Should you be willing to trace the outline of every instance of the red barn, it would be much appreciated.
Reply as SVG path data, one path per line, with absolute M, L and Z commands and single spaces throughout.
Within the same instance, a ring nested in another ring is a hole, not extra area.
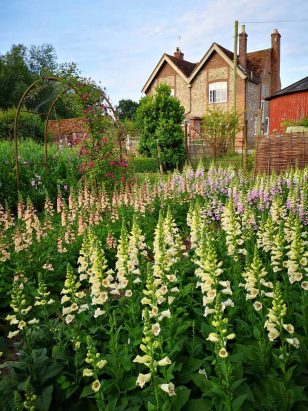
M 270 117 L 269 121 L 270 127 L 270 133 L 283 131 L 282 128 L 282 121 L 289 120 L 296 123 L 305 117 L 308 117 L 308 77 L 306 77 L 283 89 L 266 99 L 270 101 Z

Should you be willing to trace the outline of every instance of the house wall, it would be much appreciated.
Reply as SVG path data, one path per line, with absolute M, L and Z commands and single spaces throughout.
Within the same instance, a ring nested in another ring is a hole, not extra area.
M 253 148 L 255 143 L 255 118 L 257 115 L 260 108 L 260 95 L 261 87 L 260 83 L 255 83 L 247 80 L 247 105 L 246 109 L 247 131 L 247 142 L 248 148 Z
M 305 117 L 308 117 L 308 89 L 306 91 L 294 93 L 277 97 L 270 100 L 270 133 L 282 131 L 281 123 L 286 120 L 298 121 Z
M 233 69 L 215 50 L 190 84 L 187 83 L 169 64 L 165 62 L 148 90 L 147 94 L 152 94 L 159 83 L 167 83 L 174 91 L 174 96 L 178 98 L 185 109 L 185 117 L 196 125 L 198 118 L 202 118 L 205 114 L 208 108 L 219 106 L 227 110 L 231 110 L 233 106 Z M 245 120 L 245 114 L 247 121 L 247 127 L 248 145 L 250 149 L 254 146 L 254 123 L 257 111 L 260 107 L 260 95 L 261 91 L 260 84 L 245 80 L 237 75 L 237 109 L 242 115 L 243 125 Z M 209 84 L 220 81 L 227 81 L 228 85 L 227 92 L 227 103 L 209 103 Z M 270 59 L 266 64 L 263 75 L 264 79 L 264 84 L 267 85 L 267 89 L 262 89 L 265 94 L 269 93 L 271 85 Z M 243 130 L 236 135 L 236 149 L 241 151 L 243 143 Z M 268 116 L 268 105 L 265 105 L 266 112 L 263 117 Z M 247 108 L 246 105 L 246 92 L 247 94 Z
M 149 95 L 153 95 L 157 86 L 163 83 L 168 84 L 174 91 L 174 97 L 178 98 L 185 109 L 186 114 L 190 109 L 190 88 L 183 78 L 167 63 L 164 63 L 162 67 L 157 74 L 146 94 Z
M 226 110 L 231 110 L 233 106 L 233 69 L 216 51 L 212 55 L 196 76 L 192 82 L 191 93 L 191 111 L 188 115 L 189 118 L 203 117 L 208 109 L 219 106 Z M 209 103 L 209 85 L 213 83 L 221 81 L 227 81 L 228 85 L 227 92 L 227 103 Z M 246 87 L 245 80 L 238 76 L 237 79 L 237 109 L 244 117 L 245 107 L 245 92 Z M 236 137 L 236 147 L 238 150 L 242 148 L 243 134 L 241 130 Z

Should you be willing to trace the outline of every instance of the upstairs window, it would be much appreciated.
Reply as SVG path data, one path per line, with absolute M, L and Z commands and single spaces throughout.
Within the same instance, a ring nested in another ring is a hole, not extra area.
M 211 83 L 209 86 L 209 102 L 212 103 L 220 103 L 227 102 L 227 82 L 219 82 L 215 83 Z

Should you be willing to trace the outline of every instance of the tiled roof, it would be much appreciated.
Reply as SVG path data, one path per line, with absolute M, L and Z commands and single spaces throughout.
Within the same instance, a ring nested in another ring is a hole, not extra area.
M 227 49 L 220 45 L 221 44 L 216 43 L 223 52 L 224 52 L 232 61 L 234 57 L 234 53 L 231 51 Z
M 70 135 L 72 132 L 78 133 L 82 132 L 83 133 L 87 132 L 88 129 L 87 124 L 83 118 L 72 118 L 68 119 L 54 120 L 49 120 L 48 124 L 48 128 L 50 132 L 54 137 Z
M 266 99 L 269 100 L 276 97 L 288 94 L 304 91 L 308 91 L 308 76 L 294 83 L 283 89 L 271 96 Z
M 248 72 L 252 71 L 255 74 L 260 77 L 263 75 L 263 72 L 266 61 L 267 60 L 271 58 L 271 49 L 269 48 L 270 49 L 266 49 L 253 52 L 247 53 L 247 70 Z
M 258 77 L 258 78 L 262 76 L 264 67 L 265 64 L 267 59 L 271 58 L 271 49 L 269 48 L 270 49 L 266 49 L 247 53 L 247 64 L 245 72 L 247 72 L 249 75 L 252 71 L 254 75 Z M 234 57 L 234 53 L 231 51 L 218 44 L 217 44 L 228 57 L 233 61 Z
M 197 65 L 197 63 L 193 63 L 185 60 L 180 59 L 170 55 L 166 54 L 171 60 L 183 73 L 186 77 L 189 77 L 192 72 Z

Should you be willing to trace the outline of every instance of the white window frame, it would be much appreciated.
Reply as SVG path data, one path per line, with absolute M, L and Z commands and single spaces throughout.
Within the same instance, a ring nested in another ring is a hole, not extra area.
M 268 135 L 269 133 L 269 117 L 265 117 L 265 121 L 266 129 L 264 130 L 264 134 Z
M 262 122 L 266 121 L 265 120 L 265 101 L 263 98 L 261 101 L 261 106 Z
M 175 88 L 171 88 L 171 96 L 174 97 L 175 97 Z
M 254 118 L 254 133 L 255 137 L 257 135 L 258 125 L 258 118 L 256 115 Z
M 227 92 L 227 83 L 228 82 L 224 81 L 222 82 L 218 82 L 209 84 L 209 103 L 223 103 L 227 102 L 228 93 Z

